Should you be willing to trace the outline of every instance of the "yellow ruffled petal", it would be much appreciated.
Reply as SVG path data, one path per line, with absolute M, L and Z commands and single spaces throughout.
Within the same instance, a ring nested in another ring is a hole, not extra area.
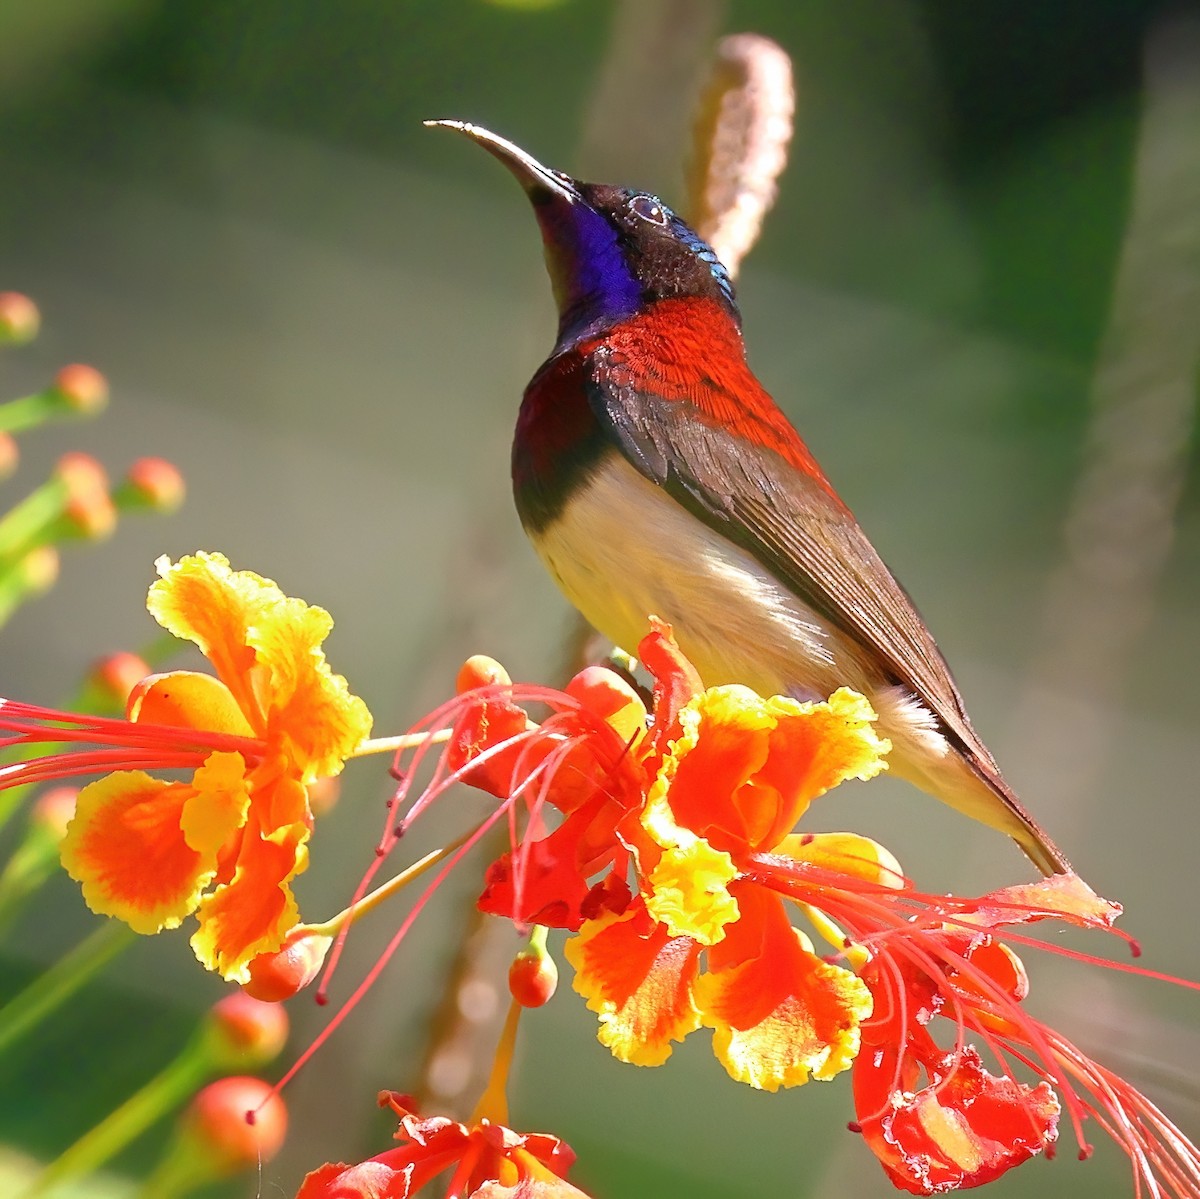
M 872 1013 L 872 1000 L 868 988 L 854 973 L 813 956 L 789 922 L 781 898 L 758 886 L 739 884 L 736 893 L 744 915 L 717 949 L 709 951 L 709 971 L 696 983 L 695 996 L 704 1024 L 714 1029 L 714 1052 L 733 1079 L 769 1091 L 802 1084 L 812 1077 L 826 1081 L 850 1066 L 860 1047 L 860 1022 Z
M 246 777 L 245 764 L 240 754 L 214 751 L 194 773 L 192 785 L 195 792 L 184 805 L 180 820 L 180 825 L 188 845 L 201 853 L 216 855 L 232 834 L 245 824 L 251 801 L 251 796 Z
M 327 612 L 297 599 L 286 599 L 272 610 L 269 621 L 265 619 L 249 632 L 249 640 L 267 674 L 271 726 L 288 756 L 300 766 L 303 782 L 339 774 L 346 758 L 370 735 L 373 720 L 363 700 L 351 694 L 344 677 L 332 673 L 320 646 L 334 623 Z
M 138 933 L 149 934 L 175 927 L 196 907 L 202 891 L 215 875 L 217 851 L 209 846 L 200 850 L 188 844 L 181 827 L 183 813 L 194 792 L 190 785 L 160 781 L 140 771 L 114 773 L 83 788 L 77 798 L 76 809 L 61 847 L 62 863 L 72 878 L 81 883 L 85 901 L 94 913 L 117 917 Z
M 663 926 L 649 922 L 644 911 L 636 908 L 617 917 L 611 914 L 584 923 L 579 933 L 565 942 L 564 953 L 576 971 L 573 988 L 586 999 L 588 1008 L 599 1015 L 598 1039 L 620 1060 L 644 1066 L 662 1065 L 672 1053 L 672 1041 L 680 1041 L 699 1026 L 699 1014 L 691 995 L 698 971 L 699 947 L 687 938 L 670 938 Z
M 326 611 L 285 596 L 275 583 L 249 571 L 233 571 L 224 555 L 201 553 L 172 564 L 164 557 L 155 564 L 162 578 L 149 589 L 148 606 L 155 618 L 173 634 L 194 641 L 210 660 L 255 734 L 281 748 L 294 765 L 304 783 L 339 773 L 346 758 L 370 735 L 371 716 L 362 700 L 350 694 L 345 678 L 332 674 L 320 646 L 333 624 Z
M 200 552 L 173 564 L 164 556 L 155 563 L 160 579 L 149 588 L 147 607 L 156 620 L 173 635 L 194 642 L 208 658 L 257 733 L 265 732 L 265 718 L 250 684 L 250 673 L 255 664 L 255 651 L 247 642 L 248 631 L 286 598 L 274 582 L 247 571 L 233 571 L 224 555 Z
M 738 919 L 739 909 L 727 886 L 739 874 L 729 854 L 715 849 L 703 839 L 675 824 L 665 798 L 661 796 L 649 802 L 643 816 L 643 825 L 664 852 L 645 881 L 651 889 L 645 900 L 647 909 L 652 917 L 665 925 L 670 936 L 687 936 L 706 946 L 718 943 L 725 935 L 725 926 Z

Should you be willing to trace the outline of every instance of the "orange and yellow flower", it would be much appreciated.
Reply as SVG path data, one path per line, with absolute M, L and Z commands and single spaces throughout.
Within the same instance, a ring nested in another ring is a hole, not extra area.
M 319 778 L 335 774 L 370 734 L 371 718 L 366 707 L 328 667 L 321 646 L 333 623 L 325 611 L 284 595 L 274 582 L 247 571 L 233 571 L 223 555 L 199 553 L 173 564 L 163 557 L 156 565 L 161 578 L 151 586 L 147 606 L 160 624 L 176 636 L 194 641 L 214 667 L 215 675 L 178 671 L 147 678 L 131 693 L 124 721 L 80 718 L 3 701 L 0 725 L 20 735 L 13 740 L 92 742 L 105 748 L 56 754 L 6 769 L 5 785 L 83 773 L 112 772 L 82 789 L 62 849 L 62 861 L 95 912 L 119 918 L 141 934 L 175 927 L 194 912 L 200 925 L 191 942 L 199 961 L 231 980 L 246 981 L 250 959 L 278 948 L 298 918 L 290 881 L 305 869 L 312 818 L 306 789 Z M 191 771 L 186 781 L 153 777 L 146 768 Z
M 564 949 L 576 972 L 574 985 L 601 1019 L 600 1039 L 620 1059 L 646 1065 L 660 1064 L 671 1054 L 671 1044 L 702 1025 L 713 1029 L 715 1053 L 732 1078 L 766 1090 L 832 1077 L 849 1066 L 859 1048 L 859 1024 L 872 1011 L 869 991 L 853 971 L 818 958 L 806 937 L 792 925 L 785 899 L 753 878 L 750 855 L 765 851 L 816 860 L 846 851 L 846 835 L 796 837 L 790 830 L 812 800 L 848 777 L 867 778 L 880 771 L 886 745 L 873 733 L 871 708 L 861 696 L 841 690 L 824 703 L 803 703 L 783 697 L 764 699 L 740 686 L 706 690 L 691 698 L 676 714 L 677 733 L 669 740 L 650 783 L 635 843 L 641 893 L 625 912 L 587 921 Z M 878 861 L 877 851 L 863 838 L 862 858 Z
M 653 722 L 616 677 L 592 670 L 571 683 L 581 704 L 555 738 L 528 734 L 525 712 L 506 698 L 495 697 L 461 757 L 481 756 L 474 779 L 501 795 L 557 750 L 561 762 L 536 794 L 565 814 L 562 824 L 544 837 L 531 837 L 492 868 L 481 906 L 486 910 L 578 931 L 565 950 L 576 972 L 574 985 L 600 1017 L 600 1039 L 619 1059 L 654 1066 L 668 1059 L 673 1044 L 703 1025 L 713 1029 L 715 1053 L 733 1078 L 770 1090 L 834 1076 L 849 1065 L 858 1049 L 858 1025 L 872 1010 L 869 991 L 850 969 L 821 960 L 792 922 L 784 900 L 749 873 L 752 854 L 768 852 L 812 860 L 853 852 L 880 871 L 890 868 L 885 853 L 864 839 L 837 835 L 794 837 L 791 831 L 811 801 L 847 778 L 868 778 L 882 770 L 887 744 L 873 732 L 871 706 L 854 692 L 840 691 L 824 703 L 804 703 L 785 697 L 762 698 L 743 686 L 705 689 L 662 627 L 643 640 L 639 654 L 657 680 Z M 637 893 L 625 883 L 630 866 Z
M 452 1171 L 443 1193 L 450 1199 L 468 1199 L 472 1196 L 490 1199 L 586 1199 L 585 1193 L 564 1180 L 575 1154 L 560 1140 L 548 1134 L 524 1134 L 482 1117 L 465 1124 L 445 1117 L 419 1118 L 406 1096 L 383 1091 L 379 1097 L 380 1105 L 390 1107 L 401 1120 L 396 1138 L 402 1145 L 359 1164 L 330 1163 L 307 1175 L 295 1199 L 408 1199 L 443 1171 Z

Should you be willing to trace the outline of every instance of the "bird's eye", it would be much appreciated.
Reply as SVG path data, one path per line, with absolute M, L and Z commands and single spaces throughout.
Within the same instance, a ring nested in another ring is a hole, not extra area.
M 631 211 L 641 218 L 652 223 L 663 226 L 667 224 L 668 218 L 663 206 L 651 197 L 647 196 L 638 196 L 633 199 L 630 204 Z

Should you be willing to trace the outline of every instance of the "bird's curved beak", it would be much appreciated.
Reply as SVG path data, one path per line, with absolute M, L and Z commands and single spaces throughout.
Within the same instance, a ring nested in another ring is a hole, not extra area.
M 555 200 L 574 204 L 582 201 L 582 197 L 570 178 L 543 165 L 522 149 L 506 139 L 478 125 L 456 120 L 429 120 L 424 122 L 425 127 L 444 127 L 460 133 L 480 145 L 506 166 L 516 178 L 534 204 Z

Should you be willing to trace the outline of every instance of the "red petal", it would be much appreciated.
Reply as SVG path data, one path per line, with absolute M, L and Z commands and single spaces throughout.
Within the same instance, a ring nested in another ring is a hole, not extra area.
M 894 1074 L 894 1053 L 863 1051 L 854 1068 L 855 1100 L 864 1137 L 897 1188 L 924 1195 L 982 1185 L 1038 1153 L 1056 1140 L 1059 1105 L 1048 1083 L 1032 1088 L 1007 1077 L 995 1077 L 983 1068 L 978 1053 L 969 1045 L 957 1053 L 946 1054 L 931 1072 L 931 1084 L 918 1091 L 894 1089 L 882 1113 L 876 1109 L 880 1083 L 889 1088 Z

